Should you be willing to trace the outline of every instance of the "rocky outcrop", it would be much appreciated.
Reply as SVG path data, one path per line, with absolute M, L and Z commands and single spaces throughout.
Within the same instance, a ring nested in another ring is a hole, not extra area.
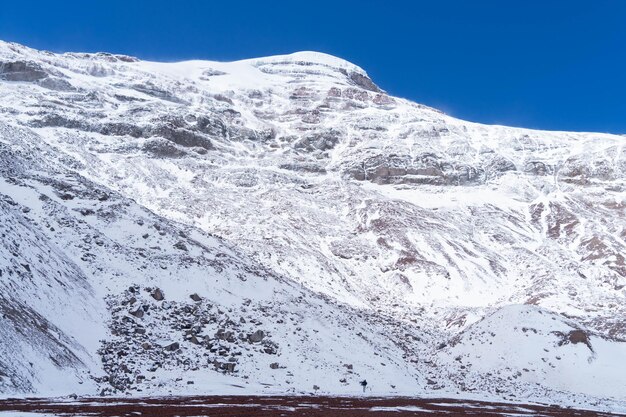
M 417 184 L 440 185 L 470 185 L 484 182 L 485 173 L 483 168 L 450 161 L 436 154 L 426 153 L 415 157 L 394 155 L 390 156 L 380 155 L 367 158 L 358 166 L 352 166 L 347 173 L 353 178 L 360 181 L 369 181 L 379 184 Z
M 349 72 L 349 78 L 352 82 L 358 86 L 367 90 L 379 93 L 383 91 L 370 79 L 370 78 L 360 73 L 354 72 Z
M 6 81 L 25 82 L 32 82 L 44 79 L 48 76 L 48 73 L 37 63 L 26 61 L 20 61 L 4 62 L 0 61 L 0 78 Z

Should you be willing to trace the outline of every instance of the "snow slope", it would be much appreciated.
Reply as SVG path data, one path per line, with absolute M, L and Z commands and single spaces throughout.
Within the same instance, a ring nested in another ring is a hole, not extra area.
M 308 52 L 227 63 L 203 61 L 157 63 L 111 54 L 54 54 L 0 42 L 0 153 L 2 157 L 3 232 L 15 242 L 2 247 L 2 305 L 45 317 L 59 338 L 36 326 L 24 335 L 16 318 L 3 322 L 0 331 L 21 344 L 13 353 L 0 342 L 2 373 L 2 392 L 47 392 L 52 371 L 67 375 L 67 383 L 53 385 L 61 391 L 186 393 L 212 391 L 358 393 L 358 379 L 371 381 L 372 393 L 466 394 L 594 404 L 601 398 L 624 401 L 623 393 L 611 388 L 626 382 L 617 370 L 625 351 L 626 219 L 624 136 L 593 133 L 549 132 L 472 123 L 455 119 L 428 107 L 385 94 L 360 67 L 330 55 Z M 588 336 L 593 352 L 584 344 L 557 344 L 575 328 Z M 44 356 L 48 352 L 73 354 L 60 364 Z M 27 285 L 22 279 L 21 263 L 32 265 Z M 514 355 L 518 361 L 508 364 L 497 358 Z M 162 301 L 150 296 L 158 287 L 165 297 Z M 49 268 L 37 270 L 36 258 Z M 29 359 L 43 368 L 30 370 Z M 17 246 L 30 249 L 15 255 Z

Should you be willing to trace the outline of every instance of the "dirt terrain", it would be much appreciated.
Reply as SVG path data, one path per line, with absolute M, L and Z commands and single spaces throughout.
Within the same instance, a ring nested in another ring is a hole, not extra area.
M 76 416 L 117 417 L 145 416 L 156 417 L 243 416 L 257 417 L 262 416 L 324 417 L 389 416 L 399 417 L 406 416 L 492 416 L 616 416 L 625 414 L 613 414 L 544 405 L 514 404 L 447 399 L 330 397 L 317 396 L 313 397 L 292 396 L 288 397 L 228 396 L 205 396 L 201 397 L 136 398 L 84 398 L 72 400 L 48 399 L 14 399 L 0 400 L 0 416 L 9 415 L 19 417 L 21 413 L 37 413 L 69 417 Z

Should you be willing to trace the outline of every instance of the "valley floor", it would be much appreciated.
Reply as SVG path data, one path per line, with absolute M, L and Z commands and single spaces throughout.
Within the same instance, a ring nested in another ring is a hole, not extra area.
M 365 415 L 373 417 L 382 416 L 431 416 L 435 415 L 454 416 L 566 416 L 570 417 L 613 416 L 622 416 L 626 414 L 615 414 L 545 405 L 485 402 L 469 400 L 447 399 L 348 397 L 302 396 L 204 396 L 200 397 L 105 398 L 81 398 L 73 400 L 61 399 L 10 399 L 0 400 L 0 417 L 82 416 L 86 415 L 100 417 L 145 416 L 156 417 L 243 416 L 291 416 L 296 417 L 335 416 L 348 417 Z

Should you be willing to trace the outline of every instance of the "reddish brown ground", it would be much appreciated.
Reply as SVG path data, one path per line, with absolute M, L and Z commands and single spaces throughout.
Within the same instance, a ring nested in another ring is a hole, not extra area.
M 443 399 L 379 398 L 321 397 L 297 397 L 208 396 L 198 397 L 138 398 L 88 398 L 73 400 L 40 399 L 0 400 L 0 411 L 13 411 L 19 416 L 19 411 L 45 413 L 70 417 L 86 416 L 103 417 L 130 417 L 143 416 L 150 417 L 243 416 L 258 417 L 263 416 L 310 417 L 361 417 L 365 416 L 374 417 L 385 416 L 392 417 L 415 416 L 511 416 L 614 416 L 618 415 L 548 406 L 496 403 Z

